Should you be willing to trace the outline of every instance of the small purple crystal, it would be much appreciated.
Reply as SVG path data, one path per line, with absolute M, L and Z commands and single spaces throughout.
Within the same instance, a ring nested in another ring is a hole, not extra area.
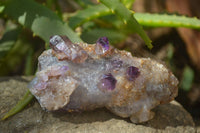
M 128 67 L 126 73 L 127 71 L 127 75 L 128 79 L 132 81 L 139 76 L 140 72 L 138 68 L 133 66 L 130 66 Z
M 109 49 L 110 45 L 109 47 L 109 42 L 107 37 L 102 37 L 97 40 L 95 50 L 97 54 L 102 54 L 106 53 Z
M 115 79 L 111 73 L 109 73 L 104 75 L 103 76 L 103 77 L 100 81 L 100 82 L 99 86 L 102 91 L 113 90 L 115 89 L 116 84 L 117 80 Z
M 109 42 L 107 37 L 102 37 L 97 40 L 97 44 L 101 45 L 106 51 L 109 49 Z

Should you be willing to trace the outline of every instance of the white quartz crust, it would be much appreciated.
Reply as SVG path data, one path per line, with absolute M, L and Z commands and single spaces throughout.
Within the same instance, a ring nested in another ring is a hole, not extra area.
M 95 52 L 95 45 L 85 44 L 76 44 L 77 46 L 82 48 L 88 55 L 86 60 L 84 56 L 84 62 L 74 62 L 69 59 L 59 60 L 56 51 L 51 49 L 43 52 L 38 59 L 39 61 L 39 69 L 34 80 L 29 85 L 30 90 L 35 97 L 36 97 L 43 108 L 50 111 L 61 109 L 68 111 L 92 110 L 96 108 L 105 107 L 117 115 L 125 118 L 130 117 L 131 121 L 135 123 L 143 122 L 153 118 L 154 114 L 151 109 L 160 104 L 167 103 L 174 99 L 177 95 L 178 91 L 177 84 L 178 86 L 178 81 L 174 75 L 162 64 L 161 64 L 156 61 L 149 58 L 142 58 L 132 57 L 130 53 L 125 51 L 120 51 L 111 47 L 111 49 L 104 55 L 97 55 Z M 101 76 L 110 72 L 115 78 L 117 80 L 115 89 L 111 91 L 102 91 L 98 86 Z M 141 74 L 133 81 L 127 80 L 126 70 L 130 65 L 138 68 Z M 119 60 L 124 63 L 117 68 L 113 64 L 114 60 Z

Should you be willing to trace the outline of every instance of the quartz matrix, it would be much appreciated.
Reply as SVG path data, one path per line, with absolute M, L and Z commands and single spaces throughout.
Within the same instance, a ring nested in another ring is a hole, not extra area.
M 39 56 L 38 71 L 35 77 L 28 86 L 30 90 L 40 103 L 41 107 L 49 111 L 59 110 L 60 109 L 68 111 L 80 111 L 91 110 L 96 108 L 105 107 L 115 114 L 124 118 L 129 117 L 133 123 L 145 122 L 153 118 L 154 114 L 151 110 L 156 106 L 160 104 L 167 103 L 174 99 L 177 95 L 178 91 L 178 81 L 171 71 L 166 68 L 163 64 L 149 58 L 141 58 L 133 57 L 129 52 L 117 50 L 110 45 L 108 39 L 105 37 L 99 38 L 95 44 L 77 43 L 72 43 L 68 37 L 56 35 L 50 38 L 50 45 L 51 49 L 45 51 Z

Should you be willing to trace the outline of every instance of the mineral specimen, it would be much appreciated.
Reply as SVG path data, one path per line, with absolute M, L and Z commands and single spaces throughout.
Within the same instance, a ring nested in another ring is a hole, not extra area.
M 78 111 L 91 110 L 96 108 L 105 107 L 117 115 L 125 118 L 130 117 L 131 121 L 135 123 L 144 122 L 153 118 L 154 114 L 151 110 L 156 106 L 160 104 L 167 103 L 174 99 L 177 95 L 178 91 L 177 84 L 178 86 L 178 81 L 174 75 L 162 64 L 149 58 L 142 58 L 132 57 L 129 52 L 118 50 L 109 45 L 109 40 L 105 37 L 100 38 L 94 45 L 83 43 L 73 43 L 65 36 L 56 35 L 50 38 L 50 46 L 52 49 L 44 51 L 39 58 L 38 71 L 35 77 L 29 85 L 30 90 L 37 99 L 43 108 L 49 111 L 63 109 L 67 111 Z

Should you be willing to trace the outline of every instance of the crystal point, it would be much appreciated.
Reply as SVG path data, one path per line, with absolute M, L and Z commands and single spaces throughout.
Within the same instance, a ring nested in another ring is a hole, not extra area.
M 106 53 L 109 49 L 110 48 L 108 38 L 106 37 L 102 37 L 98 39 L 95 46 L 95 50 L 96 54 L 102 55 Z
M 84 62 L 87 59 L 88 55 L 86 51 L 81 47 L 78 45 L 71 42 L 68 37 L 64 36 L 55 35 L 50 38 L 50 46 L 52 49 L 53 50 L 53 54 L 60 60 L 69 60 L 75 63 L 80 63 Z

